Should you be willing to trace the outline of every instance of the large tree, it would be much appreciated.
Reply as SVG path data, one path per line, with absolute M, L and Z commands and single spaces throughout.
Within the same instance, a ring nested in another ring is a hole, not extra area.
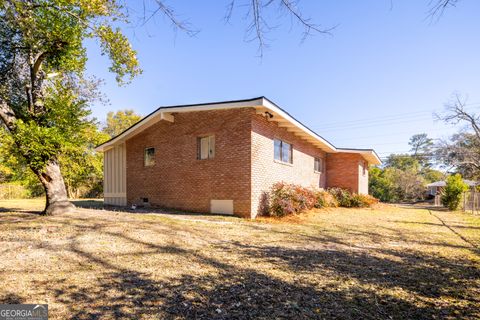
M 44 187 L 46 196 L 45 215 L 68 210 L 73 207 L 68 198 L 64 178 L 60 170 L 59 158 L 68 156 L 68 151 L 83 141 L 82 136 L 90 125 L 88 105 L 93 96 L 94 86 L 85 77 L 86 50 L 84 46 L 84 39 L 93 38 L 99 42 L 103 52 L 111 61 L 110 71 L 116 73 L 119 84 L 127 82 L 141 72 L 135 53 L 127 39 L 117 26 L 119 20 L 128 23 L 129 8 L 120 0 L 0 0 L 0 117 L 2 126 L 7 131 L 12 149 L 36 175 Z M 271 29 L 269 20 L 264 12 L 272 8 L 285 11 L 303 27 L 305 35 L 315 32 L 328 33 L 330 29 L 321 29 L 301 13 L 295 0 L 245 0 L 247 16 L 251 19 L 246 32 L 259 43 L 260 51 L 265 47 L 265 34 Z M 178 19 L 173 10 L 160 0 L 143 1 L 144 13 L 143 21 L 147 22 L 158 13 L 162 13 L 178 28 L 189 34 L 195 33 L 188 23 Z M 228 2 L 227 20 L 231 15 L 238 2 L 232 0 Z
M 85 38 L 96 38 L 100 43 L 103 51 L 111 60 L 111 71 L 116 72 L 118 82 L 127 81 L 140 72 L 135 52 L 119 30 L 113 27 L 114 20 L 122 18 L 118 4 L 112 0 L 0 0 L 0 118 L 10 137 L 17 153 L 23 158 L 45 188 L 46 200 L 45 214 L 52 214 L 70 209 L 72 205 L 68 200 L 64 180 L 60 171 L 59 160 L 62 150 L 76 143 L 79 135 L 88 125 L 88 110 L 86 106 L 93 92 L 90 82 L 84 78 L 85 63 L 87 58 L 83 43 Z
M 461 131 L 453 135 L 448 139 L 440 140 L 437 145 L 436 154 L 439 160 L 449 169 L 461 173 L 463 177 L 477 179 L 480 177 L 480 115 L 470 108 L 467 104 L 467 99 L 456 93 L 452 100 L 446 104 L 444 113 L 436 115 L 438 119 L 442 120 L 449 124 L 456 125 L 463 125 Z

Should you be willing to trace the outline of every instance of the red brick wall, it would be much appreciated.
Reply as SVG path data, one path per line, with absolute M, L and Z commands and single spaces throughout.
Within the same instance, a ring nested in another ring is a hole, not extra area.
M 191 211 L 210 212 L 210 200 L 233 200 L 235 215 L 255 218 L 261 204 L 262 195 L 276 182 L 281 181 L 298 184 L 309 187 L 343 187 L 359 193 L 359 183 L 368 183 L 368 177 L 362 176 L 359 165 L 363 158 L 357 154 L 328 154 L 283 128 L 278 127 L 276 122 L 266 120 L 263 116 L 256 114 L 254 108 L 179 113 L 174 114 L 174 122 L 161 121 L 126 141 L 127 163 L 127 199 L 129 204 L 141 202 L 141 198 L 148 198 L 151 205 L 174 208 Z M 274 160 L 274 137 L 293 144 L 293 165 L 279 163 Z M 197 138 L 206 135 L 215 135 L 215 158 L 207 160 L 197 160 Z M 155 166 L 144 167 L 144 149 L 148 147 L 155 147 Z M 314 172 L 314 157 L 323 158 L 324 173 Z
M 262 195 L 269 190 L 272 185 L 276 182 L 283 181 L 302 185 L 308 187 L 325 187 L 325 174 L 322 174 L 314 172 L 314 157 L 325 158 L 325 152 L 289 132 L 284 128 L 280 128 L 276 122 L 266 120 L 263 115 L 254 114 L 252 120 L 252 218 L 258 214 L 261 207 L 262 199 Z M 272 140 L 276 138 L 285 141 L 293 145 L 293 164 L 285 164 L 274 161 L 274 141 Z
M 366 161 L 364 159 L 360 154 L 344 153 L 327 154 L 327 187 L 339 187 L 348 189 L 353 192 L 358 193 L 365 193 L 365 189 L 368 194 L 368 174 L 365 178 L 361 169 L 362 164 Z
M 210 199 L 233 200 L 234 204 L 234 213 L 241 216 L 250 216 L 251 203 L 250 198 L 250 157 L 251 121 L 250 115 L 255 112 L 252 108 L 180 113 L 174 114 L 174 122 L 161 121 L 130 139 L 126 141 L 127 151 L 127 198 L 129 203 L 139 203 L 141 198 L 148 198 L 151 205 L 161 206 L 201 212 L 210 212 Z M 197 160 L 197 137 L 211 134 L 215 135 L 215 159 Z M 144 151 L 145 147 L 155 147 L 155 165 L 150 167 L 144 167 Z

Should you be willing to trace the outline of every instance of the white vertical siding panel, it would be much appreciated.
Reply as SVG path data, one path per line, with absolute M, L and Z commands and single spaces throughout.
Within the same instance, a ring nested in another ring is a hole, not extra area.
M 113 191 L 111 192 L 117 193 L 118 191 L 118 182 L 117 178 L 119 169 L 117 160 L 118 156 L 118 147 L 115 147 L 113 150 L 112 165 L 114 169 L 112 173 L 112 183 Z
M 122 162 L 123 170 L 121 171 L 122 175 L 122 192 L 125 192 L 126 194 L 126 177 L 127 179 L 126 172 L 126 145 L 124 144 L 122 144 Z M 125 206 L 126 204 L 126 198 L 125 200 Z
M 122 145 L 116 146 L 111 149 L 106 151 L 104 155 L 104 182 L 105 204 L 126 206 L 126 151 L 125 144 Z

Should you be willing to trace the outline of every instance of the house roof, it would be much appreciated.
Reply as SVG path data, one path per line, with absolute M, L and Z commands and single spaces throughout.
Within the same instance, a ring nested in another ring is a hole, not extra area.
M 373 149 L 338 148 L 303 124 L 270 100 L 263 96 L 251 99 L 217 102 L 196 104 L 169 106 L 161 106 L 138 122 L 110 140 L 96 147 L 97 151 L 105 151 L 116 145 L 124 142 L 128 139 L 141 132 L 159 121 L 163 120 L 173 122 L 175 113 L 227 109 L 253 107 L 258 114 L 268 115 L 271 121 L 276 121 L 279 126 L 308 141 L 328 153 L 356 153 L 362 155 L 370 164 L 381 164 L 381 160 Z
M 445 187 L 446 185 L 446 181 L 438 181 L 428 184 L 427 183 L 427 187 Z M 469 186 L 471 187 L 473 186 L 477 186 L 479 183 L 475 181 L 467 180 L 464 179 L 463 182 Z

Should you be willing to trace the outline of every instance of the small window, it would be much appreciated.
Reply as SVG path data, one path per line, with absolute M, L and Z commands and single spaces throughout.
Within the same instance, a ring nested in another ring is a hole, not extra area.
M 146 148 L 144 152 L 144 166 L 151 166 L 155 164 L 155 148 L 151 147 L 150 148 Z
M 287 163 L 293 163 L 293 154 L 292 149 L 293 151 L 292 145 L 281 140 L 275 139 L 274 140 L 274 159 L 280 161 Z
M 212 136 L 200 137 L 197 140 L 197 158 L 201 160 L 210 159 L 214 158 L 215 152 L 215 140 L 213 134 Z
M 319 158 L 315 158 L 314 161 L 314 171 L 317 172 L 322 172 L 323 170 L 323 159 Z

